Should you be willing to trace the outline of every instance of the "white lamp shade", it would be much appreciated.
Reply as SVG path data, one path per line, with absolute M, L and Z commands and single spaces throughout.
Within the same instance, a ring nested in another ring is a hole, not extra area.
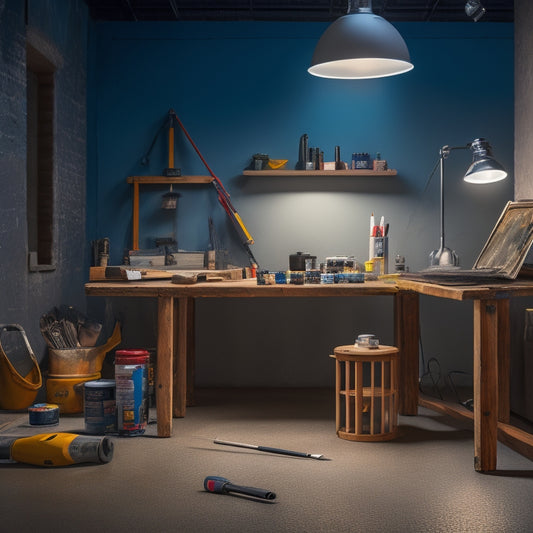
M 483 184 L 495 182 L 505 179 L 507 177 L 507 173 L 501 165 L 497 161 L 489 157 L 482 160 L 476 161 L 471 164 L 464 177 L 464 181 L 477 184 Z
M 407 47 L 399 32 L 391 24 L 381 17 L 371 13 L 351 13 L 339 18 L 328 27 L 320 39 L 315 49 L 309 73 L 318 77 L 345 79 L 361 79 L 385 77 L 400 74 L 408 71 L 413 68 Z
M 489 142 L 483 138 L 478 138 L 473 141 L 470 146 L 473 152 L 473 160 L 464 177 L 464 181 L 477 184 L 483 184 L 495 182 L 505 179 L 507 177 L 507 173 L 502 165 L 492 157 L 492 151 Z

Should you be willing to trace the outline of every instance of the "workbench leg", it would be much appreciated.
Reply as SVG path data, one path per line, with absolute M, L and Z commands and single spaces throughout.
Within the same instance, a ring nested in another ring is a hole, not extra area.
M 416 415 L 418 407 L 419 384 L 419 293 L 400 291 L 394 296 L 394 329 L 395 345 L 399 350 L 398 382 L 399 388 L 399 414 L 404 415 Z
M 498 414 L 498 316 L 499 306 L 497 300 L 474 300 L 474 307 L 474 429 L 474 466 L 476 471 L 482 472 L 495 470 L 497 463 L 497 436 Z
M 184 297 L 176 298 L 176 313 L 177 318 L 175 326 L 175 331 L 177 336 L 175 340 L 175 354 L 173 380 L 173 390 L 174 394 L 173 417 L 184 417 L 186 413 L 187 381 L 187 329 L 188 307 L 190 298 Z
M 498 360 L 498 420 L 508 424 L 510 421 L 510 303 L 508 299 L 503 300 L 498 300 Z
M 187 398 L 186 402 L 187 406 L 191 406 L 195 405 L 194 391 L 195 385 L 195 302 L 194 298 L 188 298 L 187 307 Z
M 158 297 L 158 328 L 157 351 L 156 382 L 157 431 L 159 437 L 170 437 L 172 433 L 172 378 L 173 356 L 174 341 L 173 318 L 173 297 Z

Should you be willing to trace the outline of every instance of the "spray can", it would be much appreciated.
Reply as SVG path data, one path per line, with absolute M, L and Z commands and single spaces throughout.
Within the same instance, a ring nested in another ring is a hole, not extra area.
M 149 352 L 145 350 L 118 350 L 115 355 L 115 373 L 116 391 L 117 425 L 118 434 L 122 436 L 135 436 L 144 434 L 148 420 L 148 386 Z

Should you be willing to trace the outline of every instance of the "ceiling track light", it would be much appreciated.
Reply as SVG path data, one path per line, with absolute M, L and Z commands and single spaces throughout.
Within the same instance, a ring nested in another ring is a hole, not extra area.
M 486 11 L 482 5 L 480 0 L 467 0 L 465 7 L 465 13 L 470 17 L 476 22 L 482 18 Z

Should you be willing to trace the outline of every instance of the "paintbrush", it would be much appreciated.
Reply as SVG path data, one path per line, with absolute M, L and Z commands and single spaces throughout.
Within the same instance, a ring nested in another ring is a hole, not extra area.
M 324 455 L 320 454 L 313 454 L 283 449 L 249 444 L 226 441 L 216 438 L 212 441 L 216 444 L 238 447 L 245 448 L 253 449 L 261 451 L 285 455 L 301 457 L 317 459 L 322 459 Z

